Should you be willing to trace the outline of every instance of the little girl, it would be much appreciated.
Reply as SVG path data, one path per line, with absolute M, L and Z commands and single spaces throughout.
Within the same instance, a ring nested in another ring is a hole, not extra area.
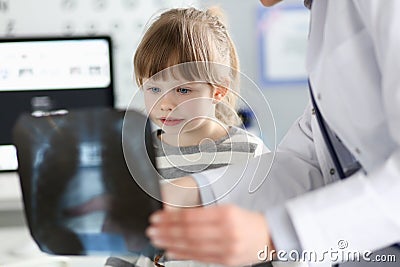
M 254 135 L 238 127 L 240 121 L 236 112 L 236 102 L 239 84 L 239 62 L 235 47 L 224 24 L 214 8 L 204 11 L 193 8 L 168 10 L 160 15 L 147 30 L 136 51 L 134 58 L 134 66 L 136 81 L 143 91 L 146 110 L 152 122 L 160 128 L 154 132 L 154 144 L 157 166 L 162 177 L 169 179 L 245 161 L 268 151 L 262 141 Z M 204 266 L 204 264 L 188 261 L 172 263 L 181 266 Z M 109 258 L 107 266 L 126 266 L 116 262 L 121 260 Z M 141 261 L 138 266 L 146 265 Z M 168 266 L 173 262 L 166 262 Z
M 260 139 L 236 126 L 239 122 L 236 110 L 236 102 L 239 86 L 239 62 L 235 47 L 224 25 L 215 9 L 203 11 L 192 8 L 185 9 L 172 9 L 165 12 L 158 17 L 147 30 L 136 51 L 134 58 L 134 67 L 137 84 L 143 89 L 146 108 L 150 118 L 160 129 L 154 133 L 158 169 L 164 178 L 174 178 L 188 175 L 192 173 L 236 163 L 261 154 L 267 150 Z

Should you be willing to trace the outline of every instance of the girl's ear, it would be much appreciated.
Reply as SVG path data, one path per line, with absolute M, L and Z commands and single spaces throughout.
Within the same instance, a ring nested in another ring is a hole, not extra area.
M 217 103 L 221 101 L 226 95 L 228 93 L 228 89 L 224 87 L 220 86 L 216 86 L 214 87 L 213 96 L 213 100 Z

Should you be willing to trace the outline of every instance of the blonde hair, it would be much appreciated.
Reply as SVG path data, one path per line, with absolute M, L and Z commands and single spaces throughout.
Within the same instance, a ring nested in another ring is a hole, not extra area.
M 222 11 L 218 8 L 211 8 L 205 11 L 192 8 L 177 8 L 166 11 L 156 18 L 145 33 L 134 55 L 134 69 L 137 85 L 142 86 L 145 78 L 149 78 L 169 67 L 191 62 L 196 64 L 186 64 L 185 69 L 178 74 L 189 80 L 194 78 L 206 80 L 213 86 L 221 86 L 227 89 L 227 93 L 220 103 L 216 106 L 216 117 L 222 122 L 229 125 L 235 125 L 239 123 L 239 119 L 236 113 L 236 102 L 239 89 L 239 61 L 235 46 L 227 30 L 222 18 Z

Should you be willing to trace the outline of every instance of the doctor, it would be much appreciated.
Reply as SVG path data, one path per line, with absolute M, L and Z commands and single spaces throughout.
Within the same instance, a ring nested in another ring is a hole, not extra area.
M 194 208 L 162 211 L 154 214 L 147 232 L 154 244 L 165 249 L 170 257 L 220 263 L 233 266 L 256 263 L 265 256 L 266 250 L 299 251 L 313 251 L 324 257 L 324 262 L 349 261 L 344 252 L 358 252 L 366 254 L 361 260 L 377 261 L 376 254 L 367 251 L 379 251 L 382 256 L 396 255 L 400 262 L 399 250 L 392 244 L 400 243 L 400 0 L 319 0 L 312 3 L 307 66 L 310 84 L 310 104 L 288 132 L 275 155 L 267 154 L 245 166 L 232 166 L 176 180 L 175 184 L 181 186 L 196 186 L 201 189 L 190 188 L 184 199 L 175 199 L 174 187 L 170 184 L 165 187 L 164 195 L 167 201 L 187 205 L 218 203 L 205 208 Z M 256 180 L 261 182 L 271 161 L 272 166 L 265 181 L 254 194 L 249 191 L 249 185 Z M 280 0 L 260 0 L 264 5 L 271 6 Z M 241 179 L 237 184 L 229 181 L 240 175 Z M 375 266 L 391 264 L 375 262 Z M 329 255 L 330 251 L 336 252 L 333 257 Z

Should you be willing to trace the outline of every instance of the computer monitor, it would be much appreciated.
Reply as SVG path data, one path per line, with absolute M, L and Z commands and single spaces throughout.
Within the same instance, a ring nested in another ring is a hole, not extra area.
M 56 112 L 60 110 L 90 107 L 114 107 L 112 49 L 111 38 L 107 36 L 74 36 L 58 37 L 32 37 L 0 39 L 0 171 L 12 171 L 17 169 L 16 151 L 12 141 L 11 133 L 14 124 L 21 113 L 28 112 L 39 115 L 48 112 Z

